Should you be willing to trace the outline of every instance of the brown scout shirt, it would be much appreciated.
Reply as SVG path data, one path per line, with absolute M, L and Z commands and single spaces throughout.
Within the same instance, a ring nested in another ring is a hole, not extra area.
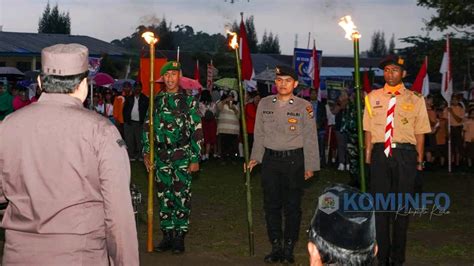
M 393 127 L 393 136 L 392 143 L 407 143 L 416 144 L 415 134 L 423 134 L 431 132 L 430 124 L 423 96 L 405 88 L 403 85 L 399 91 L 400 94 L 396 96 L 396 102 Z M 373 91 L 367 95 L 371 107 L 366 105 L 363 120 L 363 130 L 371 132 L 372 143 L 384 143 L 386 121 L 386 117 L 389 101 L 391 97 L 386 87 Z M 371 108 L 371 116 L 369 113 L 368 108 Z
M 281 151 L 303 148 L 305 171 L 320 171 L 320 162 L 317 135 L 316 125 L 311 103 L 303 99 L 294 96 L 291 101 L 285 102 L 277 100 L 276 96 L 272 95 L 264 98 L 258 103 L 254 133 L 254 142 L 252 150 L 251 159 L 262 162 L 265 148 Z
M 80 100 L 68 95 L 43 93 L 39 101 L 8 116 L 0 125 L 0 199 L 9 201 L 1 225 L 6 231 L 6 240 L 3 259 L 3 265 L 109 265 L 109 259 L 115 265 L 139 265 L 137 235 L 129 188 L 130 178 L 130 167 L 125 145 L 117 130 L 107 119 L 84 108 Z

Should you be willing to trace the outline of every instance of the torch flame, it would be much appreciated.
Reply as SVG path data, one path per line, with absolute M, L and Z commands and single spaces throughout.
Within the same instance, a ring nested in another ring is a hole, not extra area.
M 158 38 L 155 37 L 153 32 L 151 32 L 147 31 L 149 32 L 145 32 L 140 36 L 145 39 L 145 41 L 149 44 L 156 44 L 158 42 Z
M 346 16 L 341 18 L 338 24 L 344 29 L 345 33 L 345 38 L 349 40 L 355 39 L 359 39 L 361 38 L 361 34 L 355 29 L 357 28 L 353 22 L 351 18 L 351 16 Z
M 232 37 L 232 38 L 229 44 L 232 49 L 236 49 L 240 46 L 239 45 L 237 41 L 237 33 L 229 31 L 230 30 L 227 30 L 227 34 L 231 35 Z

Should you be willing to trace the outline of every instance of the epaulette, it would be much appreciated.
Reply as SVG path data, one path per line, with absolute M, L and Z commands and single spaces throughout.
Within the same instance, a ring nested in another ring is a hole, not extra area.
M 422 97 L 422 94 L 418 92 L 414 91 L 413 90 L 413 94 L 419 97 Z

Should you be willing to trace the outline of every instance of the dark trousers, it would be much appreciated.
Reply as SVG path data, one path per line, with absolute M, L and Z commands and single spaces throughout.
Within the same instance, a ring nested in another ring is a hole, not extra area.
M 224 159 L 231 159 L 237 157 L 234 155 L 238 154 L 238 135 L 220 133 L 219 135 L 221 151 L 221 157 Z
M 139 122 L 135 121 L 130 121 L 132 122 L 126 123 L 124 125 L 124 134 L 125 140 L 127 147 L 129 158 L 133 158 L 137 159 L 141 157 L 142 151 L 142 142 L 143 124 Z
M 296 241 L 298 238 L 301 219 L 301 199 L 303 195 L 304 175 L 304 159 L 302 148 L 300 153 L 288 157 L 282 158 L 271 156 L 267 150 L 264 155 L 262 165 L 262 184 L 264 199 L 264 206 L 268 237 L 271 242 L 276 239 L 281 240 L 283 236 L 285 240 L 291 240 Z M 282 212 L 284 215 L 284 231 L 282 228 Z
M 416 150 L 412 150 L 392 149 L 392 156 L 387 158 L 383 151 L 384 149 L 383 144 L 375 144 L 373 149 L 370 168 L 371 178 L 371 185 L 370 189 L 372 194 L 379 193 L 386 195 L 389 193 L 413 193 L 414 189 L 414 183 L 417 172 L 416 167 L 417 154 Z M 375 216 L 376 224 L 376 236 L 378 247 L 378 259 L 379 263 L 383 264 L 387 263 L 389 259 L 393 262 L 402 264 L 405 260 L 405 251 L 409 218 L 410 217 L 398 215 L 394 212 L 376 212 Z

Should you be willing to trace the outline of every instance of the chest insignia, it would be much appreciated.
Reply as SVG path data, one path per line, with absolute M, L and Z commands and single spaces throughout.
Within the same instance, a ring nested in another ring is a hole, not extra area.
M 402 109 L 406 111 L 413 111 L 414 107 L 414 105 L 412 104 L 402 104 Z
M 291 130 L 289 131 L 295 131 L 296 130 L 296 126 L 295 125 L 291 125 L 289 129 Z
M 403 118 L 401 121 L 403 125 L 406 125 L 408 123 L 408 119 L 407 118 Z
M 288 112 L 287 111 L 287 116 L 294 116 L 299 117 L 300 115 L 300 113 Z
M 297 124 L 298 123 L 298 119 L 294 118 L 289 118 L 288 121 L 290 124 Z

